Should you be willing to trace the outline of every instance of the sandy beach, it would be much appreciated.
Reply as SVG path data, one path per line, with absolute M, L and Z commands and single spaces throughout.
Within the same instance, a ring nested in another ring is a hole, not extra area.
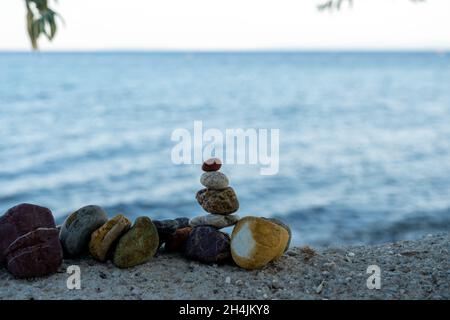
M 291 248 L 282 258 L 261 270 L 247 271 L 233 265 L 206 265 L 187 260 L 177 254 L 160 253 L 151 262 L 129 269 L 122 270 L 115 267 L 111 262 L 99 263 L 88 257 L 78 260 L 65 260 L 58 273 L 45 278 L 25 280 L 16 280 L 4 269 L 0 271 L 0 299 L 253 299 L 450 299 L 450 234 L 428 236 L 416 241 L 403 241 L 391 244 L 371 246 L 356 246 L 329 248 L 317 251 L 308 247 Z M 66 271 L 69 265 L 78 265 L 81 270 L 81 290 L 68 290 L 66 284 L 69 275 Z M 366 273 L 368 265 L 378 265 L 381 270 L 381 289 L 368 289 L 366 282 L 370 275 Z

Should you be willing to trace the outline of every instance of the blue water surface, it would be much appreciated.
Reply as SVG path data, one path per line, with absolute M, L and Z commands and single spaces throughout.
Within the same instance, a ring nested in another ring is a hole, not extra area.
M 148 53 L 11 53 L 0 53 L 0 212 L 23 201 L 50 207 L 60 223 L 69 212 L 87 204 L 98 204 L 105 207 L 111 216 L 120 212 L 134 218 L 144 214 L 156 219 L 205 214 L 195 200 L 195 193 L 202 187 L 199 181 L 201 171 L 199 165 L 174 165 L 171 160 L 171 151 L 175 143 L 170 139 L 172 131 L 178 128 L 193 130 L 193 122 L 201 119 L 205 128 L 268 128 L 280 128 L 280 169 L 277 175 L 263 176 L 256 165 L 224 165 L 223 170 L 240 199 L 239 215 L 271 216 L 281 218 L 291 226 L 294 234 L 294 244 L 322 246 L 346 243 L 363 244 L 417 238 L 424 234 L 450 230 L 450 55 L 430 53 Z

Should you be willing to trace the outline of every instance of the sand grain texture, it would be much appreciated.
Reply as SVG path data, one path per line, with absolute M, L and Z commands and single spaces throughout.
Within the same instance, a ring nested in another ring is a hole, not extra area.
M 87 257 L 79 260 L 65 260 L 59 272 L 49 277 L 27 280 L 16 280 L 4 269 L 0 269 L 0 299 L 450 299 L 450 234 L 429 236 L 419 240 L 372 246 L 354 246 L 317 250 L 301 247 L 289 249 L 280 259 L 261 270 L 247 271 L 233 265 L 207 265 L 187 260 L 176 254 L 160 254 L 148 263 L 133 268 L 122 270 L 117 268 L 110 262 L 103 264 Z M 68 275 L 65 271 L 69 265 L 79 265 L 81 269 L 81 290 L 68 290 L 66 286 Z M 366 285 L 368 266 L 376 264 L 381 268 L 381 290 L 369 290 Z

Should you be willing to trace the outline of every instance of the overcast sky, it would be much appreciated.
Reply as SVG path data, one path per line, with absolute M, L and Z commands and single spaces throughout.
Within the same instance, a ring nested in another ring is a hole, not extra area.
M 354 0 L 353 8 L 344 8 L 341 12 L 319 13 L 315 7 L 319 0 L 60 0 L 55 4 L 53 0 L 49 0 L 65 19 L 66 25 L 61 27 L 54 42 L 40 41 L 43 50 L 86 50 L 105 49 L 138 50 L 153 49 L 204 50 L 285 49 L 427 49 L 437 50 L 450 49 L 450 0 L 428 0 L 424 3 L 414 4 L 407 0 Z M 0 19 L 0 50 L 29 50 L 29 43 L 25 29 L 25 0 L 1 0 Z

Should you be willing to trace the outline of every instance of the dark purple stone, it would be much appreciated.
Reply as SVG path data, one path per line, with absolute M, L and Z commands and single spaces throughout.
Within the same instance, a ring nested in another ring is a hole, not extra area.
M 25 203 L 16 206 L 9 209 L 0 219 L 0 266 L 5 264 L 5 251 L 11 243 L 21 236 L 38 228 L 55 228 L 55 222 L 52 214 L 49 209 L 35 205 Z
M 55 228 L 40 228 L 25 234 L 15 240 L 8 248 L 5 253 L 8 271 L 12 273 L 17 278 L 27 278 L 38 277 L 48 275 L 56 272 L 61 265 L 63 257 L 63 253 L 59 238 L 59 231 Z
M 225 261 L 231 257 L 230 242 L 230 236 L 227 234 L 217 230 L 216 228 L 208 226 L 198 226 L 193 229 L 188 238 L 185 245 L 185 254 L 187 258 L 207 263 L 217 263 Z

